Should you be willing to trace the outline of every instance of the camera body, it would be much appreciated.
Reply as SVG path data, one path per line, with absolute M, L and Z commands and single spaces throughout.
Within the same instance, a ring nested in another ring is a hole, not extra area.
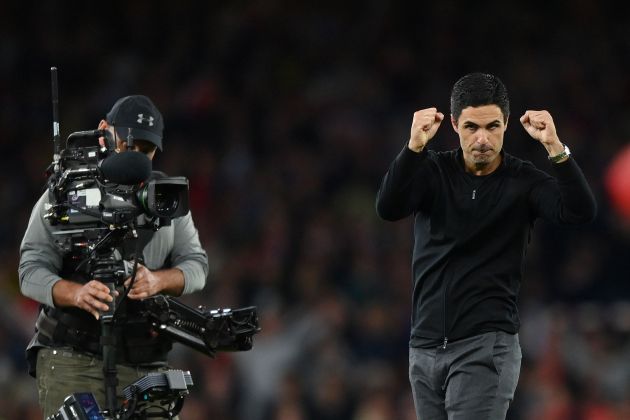
M 61 150 L 48 170 L 48 200 L 44 217 L 52 227 L 56 245 L 64 256 L 65 261 L 75 262 L 87 277 L 100 279 L 107 276 L 103 267 L 118 265 L 111 269 L 112 276 L 119 280 L 128 276 L 129 272 L 124 267 L 124 261 L 135 257 L 133 244 L 138 240 L 138 229 L 157 231 L 162 227 L 170 225 L 172 219 L 188 214 L 188 180 L 184 177 L 167 177 L 164 173 L 151 171 L 151 160 L 143 153 L 132 151 L 116 152 L 111 132 L 105 130 L 75 132 L 68 136 L 65 149 Z
M 60 153 L 49 169 L 48 189 L 50 206 L 46 217 L 52 225 L 88 226 L 100 223 L 115 228 L 125 227 L 137 217 L 143 214 L 152 222 L 158 222 L 155 227 L 169 224 L 170 220 L 185 215 L 188 211 L 188 180 L 184 177 L 168 177 L 161 172 L 151 172 L 151 161 L 147 156 L 139 152 L 130 151 L 118 153 L 114 147 L 111 133 L 105 129 L 72 133 L 68 138 L 65 147 Z

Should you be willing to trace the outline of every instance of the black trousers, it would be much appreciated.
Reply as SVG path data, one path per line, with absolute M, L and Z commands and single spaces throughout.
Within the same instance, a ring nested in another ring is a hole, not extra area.
M 519 377 L 521 360 L 521 351 L 518 335 L 501 332 L 491 332 L 448 343 L 445 349 L 441 347 L 427 349 L 419 348 L 410 348 L 409 359 L 409 374 L 417 418 L 421 420 L 494 420 L 505 419 L 509 405 L 512 401 Z

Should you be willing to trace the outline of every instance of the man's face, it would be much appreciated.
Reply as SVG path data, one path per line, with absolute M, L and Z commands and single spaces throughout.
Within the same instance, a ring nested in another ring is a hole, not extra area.
M 485 105 L 477 107 L 468 107 L 463 110 L 457 121 L 451 116 L 451 120 L 454 130 L 458 133 L 463 154 L 466 170 L 476 175 L 485 175 L 494 171 L 499 165 L 501 161 L 500 152 L 502 148 L 504 134 L 507 127 L 502 110 L 496 105 Z

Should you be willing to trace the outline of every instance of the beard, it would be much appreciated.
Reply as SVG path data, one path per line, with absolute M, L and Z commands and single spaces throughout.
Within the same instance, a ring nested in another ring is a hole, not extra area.
M 487 153 L 489 152 L 493 152 L 494 149 L 491 146 L 486 145 L 480 146 L 472 149 L 473 153 L 473 160 L 474 166 L 476 170 L 482 170 L 484 169 L 493 162 L 495 157 L 494 153 Z
M 486 168 L 489 164 L 491 162 L 487 161 L 475 161 L 474 164 L 476 170 L 482 170 Z

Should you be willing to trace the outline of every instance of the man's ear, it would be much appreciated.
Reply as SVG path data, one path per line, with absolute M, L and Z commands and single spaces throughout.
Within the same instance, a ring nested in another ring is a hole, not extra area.
M 113 142 L 112 141 L 108 141 L 106 137 L 100 137 L 98 140 L 100 146 L 109 149 L 107 150 L 111 150 L 113 146 Z M 98 126 L 99 131 L 100 130 L 107 130 L 108 126 L 108 124 L 105 120 L 101 120 Z
M 117 135 L 116 138 L 116 150 L 119 151 L 126 151 L 127 149 L 127 142 L 120 140 Z
M 455 132 L 458 133 L 458 130 L 457 121 L 452 114 L 451 114 L 450 118 L 452 126 Z

